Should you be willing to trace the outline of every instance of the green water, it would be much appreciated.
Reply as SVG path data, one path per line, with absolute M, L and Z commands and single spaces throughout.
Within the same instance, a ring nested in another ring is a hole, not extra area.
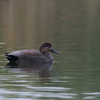
M 98 0 L 58 0 L 41 0 L 41 3 L 37 0 L 31 1 L 33 0 L 21 0 L 9 1 L 1 0 L 0 3 L 0 32 L 0 100 L 99 100 L 100 98 L 100 40 L 100 15 L 99 11 L 100 5 L 100 1 Z M 45 65 L 33 64 L 29 64 L 25 63 L 18 65 L 7 65 L 8 63 L 7 59 L 2 55 L 6 52 L 9 52 L 24 49 L 38 49 L 42 42 L 50 42 L 53 46 L 54 50 L 60 53 L 56 54 L 51 53 L 54 59 L 53 65 L 43 64 Z

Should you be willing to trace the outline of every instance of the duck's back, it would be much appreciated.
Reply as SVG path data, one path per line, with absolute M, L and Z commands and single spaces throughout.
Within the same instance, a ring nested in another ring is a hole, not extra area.
M 11 61 L 15 60 L 18 61 L 16 60 L 23 62 L 21 61 L 28 62 L 26 61 L 31 62 L 52 62 L 53 60 L 52 56 L 48 53 L 49 54 L 43 54 L 40 52 L 36 50 L 19 50 L 21 51 L 16 51 L 6 54 L 7 59 L 10 60 L 10 61 L 13 60 Z M 11 59 L 9 59 L 9 58 L 10 58 Z

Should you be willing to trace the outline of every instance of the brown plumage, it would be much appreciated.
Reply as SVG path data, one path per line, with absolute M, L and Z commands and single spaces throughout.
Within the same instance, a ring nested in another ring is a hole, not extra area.
M 48 63 L 49 61 L 49 63 L 53 62 L 53 58 L 51 54 L 48 52 L 59 53 L 57 52 L 52 49 L 52 45 L 49 43 L 45 43 L 41 44 L 41 45 L 39 49 L 39 51 L 35 50 L 24 50 L 16 51 L 9 53 L 5 53 L 6 58 L 11 62 L 13 61 L 16 62 L 16 61 L 19 62 L 37 62 L 38 64 L 38 62 L 42 63 L 40 62 Z

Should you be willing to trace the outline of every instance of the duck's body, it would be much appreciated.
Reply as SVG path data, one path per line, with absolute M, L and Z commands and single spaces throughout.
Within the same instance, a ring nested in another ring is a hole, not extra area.
M 11 62 L 12 61 L 16 62 L 17 61 L 22 62 L 22 61 L 26 62 L 24 61 L 33 62 L 41 62 L 39 63 L 43 62 L 46 63 L 51 62 L 49 63 L 53 62 L 53 58 L 51 54 L 48 52 L 52 52 L 57 53 L 57 52 L 53 50 L 51 44 L 49 43 L 43 43 L 40 47 L 40 51 L 34 50 L 24 50 L 16 51 L 9 53 L 5 53 L 6 58 Z

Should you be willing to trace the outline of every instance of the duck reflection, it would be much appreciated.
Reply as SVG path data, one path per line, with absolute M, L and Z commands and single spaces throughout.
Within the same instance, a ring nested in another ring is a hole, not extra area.
M 50 77 L 51 75 L 51 70 L 53 66 L 53 64 L 51 63 L 20 63 L 18 64 L 14 62 L 9 62 L 6 66 L 8 70 L 19 73 L 21 72 L 34 73 L 36 72 L 40 74 L 38 75 L 43 78 Z

